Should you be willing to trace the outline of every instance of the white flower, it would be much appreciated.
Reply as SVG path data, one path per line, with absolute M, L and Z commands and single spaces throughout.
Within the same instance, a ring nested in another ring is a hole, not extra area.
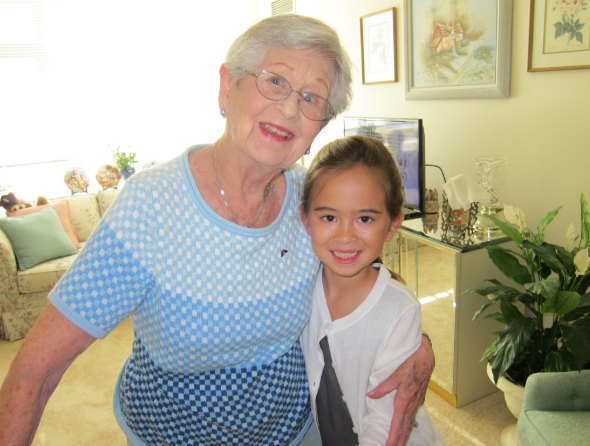
M 576 267 L 576 275 L 585 275 L 586 271 L 590 268 L 590 258 L 588 253 L 588 249 L 582 249 L 575 255 L 574 259 L 574 263 Z
M 574 241 L 575 243 L 576 237 L 576 233 L 575 228 L 573 223 L 570 223 L 570 224 L 567 231 L 566 231 L 567 251 L 571 251 Z
M 522 232 L 524 228 L 527 228 L 526 216 L 522 210 L 516 207 L 504 204 L 504 217 L 509 223 L 519 227 L 519 230 Z

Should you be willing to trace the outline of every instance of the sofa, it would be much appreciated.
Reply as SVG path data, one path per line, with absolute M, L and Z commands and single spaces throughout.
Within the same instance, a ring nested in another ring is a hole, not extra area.
M 31 327 L 47 303 L 47 297 L 50 291 L 75 260 L 80 250 L 88 239 L 103 215 L 119 193 L 117 189 L 100 190 L 95 194 L 76 194 L 72 196 L 50 199 L 47 206 L 57 210 L 56 214 L 61 212 L 59 219 L 65 229 L 64 233 L 69 237 L 76 253 L 51 259 L 23 270 L 21 266 L 21 256 L 17 260 L 18 246 L 16 254 L 10 239 L 5 232 L 3 226 L 0 227 L 0 338 L 12 341 L 23 338 Z M 53 227 L 47 224 L 40 224 L 32 229 L 42 238 L 49 241 L 64 236 L 60 229 L 52 232 Z M 30 208 L 19 212 L 40 215 L 42 210 L 44 215 L 54 211 Z M 66 228 L 71 222 L 70 231 Z M 16 223 L 13 219 L 10 224 Z
M 519 446 L 569 446 L 590 444 L 590 370 L 583 370 L 579 372 L 538 373 L 530 375 L 526 383 L 522 409 L 517 423 L 518 439 Z

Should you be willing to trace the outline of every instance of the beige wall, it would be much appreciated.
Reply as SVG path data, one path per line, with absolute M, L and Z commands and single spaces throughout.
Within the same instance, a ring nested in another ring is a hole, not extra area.
M 590 70 L 580 70 L 527 73 L 529 12 L 529 0 L 514 0 L 513 12 L 511 94 L 508 99 L 406 101 L 405 97 L 403 0 L 296 0 L 297 12 L 322 19 L 336 28 L 356 67 L 353 105 L 345 115 L 354 116 L 423 118 L 426 132 L 426 159 L 428 163 L 441 165 L 447 178 L 463 173 L 476 180 L 474 158 L 483 155 L 507 156 L 508 161 L 505 202 L 520 206 L 534 224 L 551 209 L 565 205 L 547 233 L 550 241 L 562 244 L 567 226 L 573 220 L 579 234 L 579 196 L 582 190 L 590 201 L 590 120 L 588 116 L 590 105 Z M 362 85 L 359 17 L 390 7 L 397 7 L 399 82 L 379 85 Z M 329 125 L 317 139 L 312 150 L 317 150 L 326 142 L 342 135 L 342 122 L 340 118 Z M 440 188 L 440 174 L 437 169 L 427 168 L 427 185 Z

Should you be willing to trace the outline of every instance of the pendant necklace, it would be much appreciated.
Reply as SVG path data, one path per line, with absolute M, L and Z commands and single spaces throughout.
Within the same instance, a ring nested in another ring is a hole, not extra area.
M 270 191 L 273 186 L 272 181 L 267 184 L 267 185 L 264 191 L 263 196 L 262 202 L 258 208 L 254 213 L 242 226 L 249 228 L 253 227 L 257 223 L 263 212 Z M 214 154 L 215 144 L 213 144 L 211 148 L 211 158 L 213 169 L 215 176 L 218 188 L 227 209 L 230 217 L 233 223 L 240 225 L 237 220 L 229 204 L 224 190 L 221 185 L 220 179 L 218 175 L 216 167 L 214 158 Z

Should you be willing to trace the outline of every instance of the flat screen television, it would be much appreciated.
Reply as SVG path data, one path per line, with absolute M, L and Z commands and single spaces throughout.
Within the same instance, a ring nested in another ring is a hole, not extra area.
M 373 137 L 383 142 L 394 158 L 401 174 L 405 199 L 405 207 L 404 212 L 407 219 L 417 217 L 424 213 L 425 187 L 425 139 L 422 119 L 392 118 L 378 118 L 344 117 L 344 136 L 363 135 Z

